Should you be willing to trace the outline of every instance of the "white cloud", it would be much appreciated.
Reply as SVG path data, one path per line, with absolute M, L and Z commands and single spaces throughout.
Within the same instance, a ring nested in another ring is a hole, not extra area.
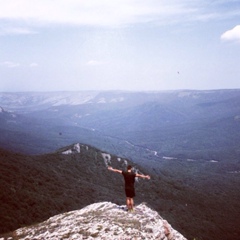
M 40 66 L 36 63 L 34 62 L 29 65 L 31 68 L 37 67 Z
M 96 66 L 103 65 L 105 62 L 93 60 L 91 60 L 87 62 L 86 65 L 91 66 Z
M 180 1 L 176 0 L 146 0 L 75 0 L 23 0 L 0 0 L 0 19 L 9 20 L 22 21 L 22 23 L 35 24 L 45 24 L 52 23 L 103 26 L 116 26 L 128 24 L 147 22 L 167 23 L 180 20 L 184 21 L 192 19 L 198 20 L 205 15 L 209 16 L 207 8 L 209 5 L 208 1 L 200 0 L 195 1 L 185 0 Z
M 0 66 L 6 67 L 9 68 L 16 68 L 22 66 L 24 67 L 25 66 L 21 64 L 16 62 L 10 61 L 3 61 L 5 62 L 0 62 Z M 28 65 L 24 65 L 29 67 L 32 68 L 37 67 L 40 65 L 37 63 L 33 62 Z
M 153 8 L 151 3 L 147 5 L 142 3 L 141 1 L 130 0 L 116 0 L 112 1 L 106 0 L 60 0 L 56 1 L 42 0 L 7 0 L 9 1 L 0 0 L 0 19 L 8 19 L 30 21 L 32 23 L 36 22 L 55 23 L 62 23 L 86 25 L 118 25 L 134 21 L 134 18 L 140 15 L 142 16 L 150 14 L 156 13 L 156 8 Z M 151 0 L 150 0 L 150 2 L 156 2 Z
M 3 27 L 4 26 L 0 27 L 0 35 L 24 35 L 35 34 L 38 32 L 30 30 L 29 28 L 23 27 L 13 27 L 7 26 Z
M 234 28 L 227 31 L 221 35 L 221 39 L 223 40 L 230 41 L 240 41 L 240 25 L 235 26 Z
M 0 65 L 3 66 L 7 67 L 8 68 L 15 68 L 21 66 L 19 65 L 21 64 L 10 61 L 4 61 L 6 62 L 1 62 Z

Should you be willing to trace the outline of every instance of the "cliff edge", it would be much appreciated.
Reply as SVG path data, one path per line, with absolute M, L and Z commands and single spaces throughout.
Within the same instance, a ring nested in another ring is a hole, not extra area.
M 160 215 L 145 204 L 143 203 L 136 206 L 134 212 L 127 212 L 124 206 L 120 206 L 110 202 L 100 202 L 89 205 L 81 210 L 77 210 L 61 214 L 54 216 L 43 222 L 35 225 L 18 229 L 7 236 L 0 238 L 0 240 L 10 240 L 19 239 L 23 240 L 32 239 L 52 239 L 50 240 L 65 239 L 77 240 L 86 239 L 101 239 L 110 240 L 108 239 L 121 240 L 132 239 L 136 240 L 140 239 L 169 240 L 185 240 L 187 239 L 171 227 L 171 226 L 166 220 L 162 219 Z

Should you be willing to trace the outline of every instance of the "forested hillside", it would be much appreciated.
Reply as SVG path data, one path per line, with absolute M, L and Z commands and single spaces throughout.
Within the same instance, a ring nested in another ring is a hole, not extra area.
M 55 153 L 35 156 L 28 156 L 0 150 L 0 184 L 1 188 L 0 195 L 0 229 L 2 234 L 20 227 L 40 222 L 56 214 L 81 208 L 92 203 L 102 201 L 110 201 L 122 205 L 125 201 L 122 175 L 107 171 L 107 164 L 123 170 L 128 162 L 133 164 L 136 170 L 151 175 L 151 181 L 141 179 L 136 182 L 136 203 L 146 202 L 170 222 L 172 226 L 189 239 L 194 238 L 208 240 L 216 238 L 221 239 L 235 239 L 239 234 L 239 192 L 233 191 L 238 185 L 239 175 L 234 175 L 230 183 L 228 175 L 224 177 L 223 181 L 229 180 L 221 189 L 215 179 L 206 180 L 206 188 L 202 188 L 194 184 L 186 184 L 185 180 L 195 181 L 194 175 L 200 176 L 205 170 L 211 171 L 209 163 L 204 164 L 196 169 L 190 164 L 179 162 L 176 169 L 174 163 L 170 161 L 161 163 L 161 169 L 146 169 L 126 159 L 121 158 L 86 145 L 80 144 L 80 151 L 72 151 L 75 145 L 63 148 Z

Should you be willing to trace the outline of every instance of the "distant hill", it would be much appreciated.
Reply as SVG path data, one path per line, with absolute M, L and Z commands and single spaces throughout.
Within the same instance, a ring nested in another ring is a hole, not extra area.
M 200 162 L 182 161 L 178 161 L 167 159 L 162 161 L 159 167 L 145 169 L 125 158 L 120 157 L 84 144 L 78 143 L 64 147 L 53 153 L 33 156 L 18 154 L 0 149 L 0 233 L 4 234 L 17 228 L 41 222 L 57 214 L 79 209 L 95 202 L 110 201 L 119 205 L 125 205 L 125 200 L 122 176 L 107 170 L 107 164 L 123 170 L 128 162 L 133 165 L 136 171 L 151 175 L 151 181 L 140 179 L 136 182 L 136 189 L 137 195 L 135 200 L 136 204 L 146 202 L 173 226 L 177 230 L 189 239 L 197 238 L 207 240 L 214 239 L 235 239 L 239 234 L 239 191 L 234 190 L 239 186 L 239 174 L 221 172 L 222 181 L 219 183 L 219 164 L 214 162 Z M 201 182 L 194 183 L 199 177 Z M 205 177 L 211 175 L 211 180 Z
M 223 160 L 227 158 L 233 160 L 239 159 L 240 137 L 240 89 L 229 90 L 194 91 L 190 90 L 154 92 L 124 92 L 120 91 L 104 92 L 67 92 L 33 93 L 0 93 L 0 105 L 6 112 L 0 114 L 0 122 L 5 122 L 0 127 L 0 146 L 12 150 L 29 154 L 37 154 L 51 152 L 58 148 L 77 142 L 83 142 L 116 154 L 125 156 L 136 161 L 141 161 L 147 158 L 157 160 L 157 157 L 170 156 L 180 158 L 207 159 Z M 8 111 L 9 118 L 5 115 Z M 16 115 L 13 120 L 12 114 Z

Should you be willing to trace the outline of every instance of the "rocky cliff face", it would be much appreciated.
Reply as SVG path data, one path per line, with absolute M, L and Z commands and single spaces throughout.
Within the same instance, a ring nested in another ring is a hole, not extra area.
M 110 202 L 101 202 L 92 204 L 80 210 L 73 211 L 54 216 L 39 224 L 28 227 L 21 228 L 2 238 L 0 240 L 10 240 L 19 239 L 23 240 L 32 239 L 49 239 L 53 240 L 62 239 L 69 239 L 73 240 L 90 239 L 120 240 L 132 239 L 136 240 L 140 239 L 169 240 L 186 240 L 186 238 L 172 228 L 170 224 L 165 220 L 156 212 L 143 203 L 137 206 L 133 212 L 127 212 L 124 206 L 120 206 Z

